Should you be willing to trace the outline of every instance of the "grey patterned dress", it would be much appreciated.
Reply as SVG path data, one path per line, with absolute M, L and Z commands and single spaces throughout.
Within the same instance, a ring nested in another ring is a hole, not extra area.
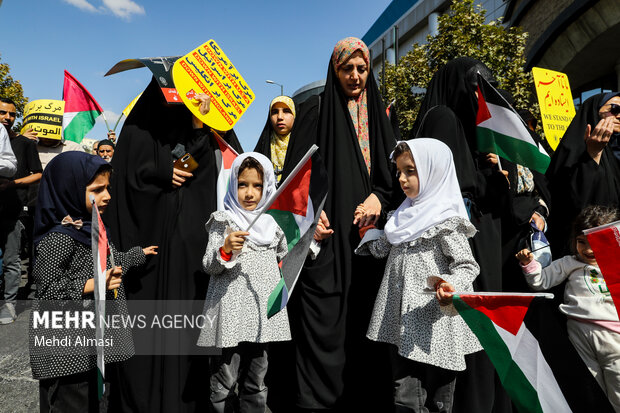
M 434 292 L 434 285 L 440 278 L 452 284 L 457 291 L 473 291 L 472 284 L 479 272 L 479 267 L 474 259 L 467 239 L 475 234 L 475 228 L 470 222 L 460 217 L 453 217 L 429 229 L 414 241 L 392 246 L 385 236 L 363 245 L 359 252 L 369 253 L 378 258 L 388 257 L 384 277 L 377 296 L 367 334 L 368 339 L 394 344 L 402 357 L 446 369 L 460 371 L 465 369 L 464 356 L 482 349 L 478 341 L 452 305 L 441 307 L 433 295 L 422 292 Z
M 224 245 L 225 236 L 228 227 L 233 231 L 241 230 L 225 211 L 215 211 L 206 225 L 209 238 L 203 261 L 203 269 L 211 275 L 204 308 L 205 322 L 197 343 L 199 346 L 223 348 L 236 347 L 240 342 L 261 343 L 290 340 L 291 336 L 286 308 L 267 320 L 267 299 L 281 278 L 278 263 L 288 251 L 286 237 L 279 226 L 273 241 L 268 245 L 257 245 L 247 239 L 242 252 L 227 262 L 222 259 L 219 249 Z
M 37 255 L 33 270 L 33 274 L 37 287 L 29 328 L 30 361 L 33 377 L 37 379 L 65 376 L 90 370 L 96 368 L 96 347 L 79 345 L 77 340 L 83 336 L 90 340 L 95 339 L 95 330 L 90 328 L 34 329 L 33 314 L 39 311 L 59 310 L 64 311 L 85 310 L 95 312 L 93 294 L 83 295 L 84 284 L 93 276 L 93 258 L 91 248 L 62 233 L 50 232 L 37 244 Z M 105 346 L 105 363 L 124 361 L 134 355 L 134 347 L 130 328 L 106 328 L 105 335 L 111 346 Z M 110 244 L 117 265 L 121 265 L 124 277 L 130 268 L 145 264 L 146 257 L 141 247 L 135 247 L 124 253 L 116 250 L 113 244 Z M 106 291 L 106 313 L 108 317 L 118 315 L 125 317 L 128 315 L 126 306 L 124 285 L 122 283 L 115 299 L 113 291 Z M 41 344 L 41 338 L 55 338 L 68 337 L 67 347 L 49 347 Z M 106 268 L 112 268 L 109 256 Z

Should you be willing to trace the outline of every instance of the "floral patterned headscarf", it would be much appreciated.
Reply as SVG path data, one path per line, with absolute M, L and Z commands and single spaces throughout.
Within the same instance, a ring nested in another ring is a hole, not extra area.
M 365 88 L 357 98 L 349 97 L 347 102 L 347 106 L 357 135 L 360 148 L 369 173 L 370 175 L 371 159 L 369 144 L 368 111 L 367 110 L 367 92 Z M 369 49 L 363 41 L 354 37 L 348 37 L 339 41 L 334 48 L 332 55 L 332 64 L 337 75 L 340 66 L 348 61 L 352 54 L 358 50 L 362 52 L 362 56 L 368 66 L 370 56 Z M 369 77 L 373 74 L 369 72 Z

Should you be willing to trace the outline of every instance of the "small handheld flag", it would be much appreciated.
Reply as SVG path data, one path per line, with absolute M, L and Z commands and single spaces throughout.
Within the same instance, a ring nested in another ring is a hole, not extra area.
M 595 257 L 608 289 L 616 308 L 617 313 L 620 315 L 620 260 L 617 259 L 620 254 L 620 220 L 609 224 L 585 230 L 584 232 L 594 252 Z
M 232 164 L 238 154 L 215 130 L 211 129 L 219 147 L 219 151 L 216 151 L 216 159 L 218 166 L 218 174 L 216 187 L 217 189 L 217 210 L 222 211 L 224 210 L 224 198 L 226 194 L 230 177 Z
M 477 129 L 476 129 L 478 149 L 482 152 L 494 153 L 513 162 L 544 174 L 550 162 L 550 156 L 534 141 L 522 119 L 491 84 L 478 74 L 478 109 L 476 121 Z
M 108 248 L 108 244 L 107 235 L 96 204 L 94 196 L 90 194 L 90 201 L 92 205 L 92 216 L 91 239 L 92 252 L 94 269 L 94 290 L 95 304 L 96 326 L 95 336 L 98 343 L 96 349 L 97 364 L 98 392 L 99 400 L 103 397 L 105 387 L 104 383 L 105 371 L 105 362 L 104 347 L 98 344 L 104 342 L 105 327 L 103 321 L 105 319 L 106 283 L 107 254 Z
M 568 339 L 565 328 L 557 320 L 555 304 L 547 299 L 554 295 L 542 293 L 464 293 L 452 295 L 454 306 L 475 335 L 491 360 L 504 387 L 520 413 L 544 413 L 593 411 L 600 412 L 612 412 L 611 407 L 603 392 Z
M 313 235 L 326 199 L 328 185 L 327 176 L 320 157 L 316 152 L 318 147 L 313 145 L 267 203 L 264 212 L 272 216 L 285 233 L 289 251 L 280 264 L 282 278 L 269 297 L 268 302 L 267 314 L 269 318 L 281 311 L 286 305 L 305 262 L 310 245 L 313 240 Z M 247 230 L 251 228 L 254 221 Z

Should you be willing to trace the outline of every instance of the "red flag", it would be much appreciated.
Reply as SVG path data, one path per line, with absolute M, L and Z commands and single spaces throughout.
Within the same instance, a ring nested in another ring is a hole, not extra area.
M 609 224 L 584 231 L 589 243 L 593 250 L 596 260 L 610 292 L 617 311 L 620 315 L 620 261 L 618 258 L 620 255 L 620 220 Z

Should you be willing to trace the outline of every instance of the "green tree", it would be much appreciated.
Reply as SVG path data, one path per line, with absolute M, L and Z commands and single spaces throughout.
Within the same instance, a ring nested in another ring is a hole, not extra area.
M 17 118 L 21 120 L 24 108 L 28 101 L 28 98 L 24 96 L 22 86 L 19 81 L 13 79 L 10 75 L 10 69 L 8 64 L 0 62 L 0 97 L 10 98 L 15 102 L 17 111 Z M 16 122 L 13 128 L 17 133 L 21 127 L 21 122 Z
M 398 65 L 386 65 L 385 73 L 381 73 L 380 79 L 385 89 L 385 104 L 396 100 L 397 104 L 401 133 L 406 137 L 411 130 L 427 85 L 436 71 L 443 65 L 454 58 L 465 56 L 476 58 L 486 64 L 493 73 L 501 88 L 508 90 L 515 98 L 517 107 L 526 108 L 538 116 L 538 106 L 533 88 L 533 78 L 531 72 L 524 72 L 525 60 L 524 52 L 527 34 L 517 27 L 506 28 L 501 25 L 501 18 L 485 25 L 486 11 L 479 5 L 474 5 L 474 0 L 453 0 L 448 12 L 438 17 L 438 34 L 434 36 L 427 36 L 427 43 L 422 45 L 415 43 L 409 52 L 399 60 Z

